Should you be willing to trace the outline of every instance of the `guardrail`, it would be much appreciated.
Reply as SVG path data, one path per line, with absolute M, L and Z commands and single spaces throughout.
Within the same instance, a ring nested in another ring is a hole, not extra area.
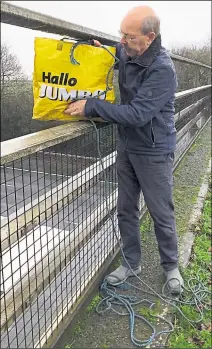
M 108 200 L 110 212 L 113 216 L 117 228 L 116 209 L 117 190 L 116 161 L 116 126 L 109 124 L 99 125 L 103 163 L 109 180 L 105 183 L 96 144 L 96 134 L 90 122 L 77 122 L 59 126 L 7 141 L 1 143 L 1 262 L 1 348 L 37 348 L 51 345 L 56 335 L 70 319 L 94 282 L 101 274 L 117 253 L 117 244 L 107 210 L 106 199 Z M 209 120 L 211 115 L 210 104 L 211 86 L 207 85 L 177 93 L 175 106 L 176 110 L 175 118 L 177 131 L 177 148 L 175 154 L 175 169 L 191 145 Z M 2 2 L 1 15 L 2 22 L 69 36 L 86 39 L 94 37 L 106 44 L 114 43 L 119 39 L 109 35 L 78 26 L 44 15 Z M 209 69 L 211 67 L 180 57 L 173 57 L 173 59 Z M 141 217 L 145 209 L 144 199 L 141 195 L 140 206 Z
M 7 3 L 3 1 L 1 3 L 1 22 L 34 30 L 39 30 L 39 31 L 57 34 L 64 36 L 69 36 L 70 38 L 87 40 L 96 38 L 94 39 L 100 40 L 102 44 L 109 45 L 113 45 L 119 42 L 120 38 L 95 30 L 75 24 L 64 21 L 35 11 L 33 11 Z M 182 63 L 187 63 L 204 68 L 211 70 L 211 66 L 183 57 L 170 53 L 173 60 L 178 61 Z
M 105 261 L 113 256 L 116 246 L 115 238 L 106 207 L 106 196 L 117 225 L 115 214 L 117 194 L 117 181 L 115 169 L 116 149 L 116 134 L 114 125 L 106 125 L 98 130 L 103 141 L 103 162 L 109 176 L 109 184 L 104 184 L 102 170 L 97 151 L 94 146 L 93 156 L 89 157 L 89 144 L 96 145 L 95 133 L 91 126 L 87 127 L 86 122 L 73 125 L 64 125 L 30 135 L 1 143 L 2 155 L 1 162 L 3 193 L 1 202 L 2 206 L 1 233 L 2 258 L 1 309 L 2 344 L 9 340 L 9 347 L 18 347 L 24 343 L 28 347 L 42 347 L 47 339 L 85 291 L 87 285 L 98 272 Z M 209 109 L 210 85 L 176 94 L 176 101 L 178 110 L 175 116 L 177 131 L 177 144 L 175 164 L 177 164 L 209 118 L 210 113 Z M 144 201 L 142 196 L 140 208 L 144 211 Z M 39 319 L 36 325 L 33 321 L 33 317 Z M 46 303 L 47 294 L 52 299 Z M 61 300 L 60 305 L 53 305 Z

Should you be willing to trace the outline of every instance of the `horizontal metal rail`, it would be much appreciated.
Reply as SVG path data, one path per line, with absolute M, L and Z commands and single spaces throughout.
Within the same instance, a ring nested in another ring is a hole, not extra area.
M 195 61 L 191 59 L 181 56 L 174 54 L 170 52 L 169 53 L 169 54 L 173 61 L 177 61 L 183 63 L 187 63 L 192 65 L 197 66 L 204 68 L 210 69 L 211 71 L 212 67 L 210 66 L 197 61 Z
M 188 131 L 188 130 L 192 128 L 197 122 L 200 118 L 204 116 L 204 111 L 199 112 L 194 118 L 193 118 L 181 129 L 177 132 L 177 143 Z
M 178 123 L 183 119 L 189 115 L 187 114 L 189 114 L 193 113 L 196 109 L 200 108 L 206 101 L 209 101 L 210 96 L 207 96 L 202 98 L 195 103 L 191 105 L 190 105 L 184 109 L 179 112 L 175 114 L 175 123 Z
M 204 85 L 206 86 L 202 86 L 198 87 L 183 91 L 176 93 L 175 98 L 176 101 L 179 101 L 181 98 L 188 97 L 193 94 L 196 93 L 201 92 L 199 91 L 204 91 L 209 90 L 207 91 L 211 92 L 211 85 Z
M 2 142 L 1 143 L 1 163 L 2 165 L 10 162 L 11 161 L 19 159 L 24 156 L 31 154 L 51 146 L 58 144 L 67 140 L 75 138 L 83 134 L 92 128 L 91 122 L 87 121 L 80 121 L 76 122 L 72 122 L 68 123 L 45 130 L 26 135 Z M 176 93 L 176 101 L 178 101 L 182 98 L 188 97 L 192 95 L 201 91 L 210 91 L 211 85 L 195 88 L 181 92 Z
M 62 36 L 68 36 L 72 38 L 79 39 L 89 40 L 94 38 L 101 41 L 104 44 L 112 44 L 118 42 L 119 38 L 108 34 L 79 25 L 75 24 L 59 19 L 34 11 L 1 1 L 1 22 L 17 26 L 49 33 L 58 34 Z
M 104 44 L 109 45 L 113 45 L 119 42 L 120 38 L 115 36 L 111 35 L 95 30 L 78 25 L 46 15 L 40 13 L 35 11 L 29 10 L 25 8 L 20 7 L 1 1 L 1 22 L 17 26 L 49 33 L 58 34 L 64 36 L 68 36 L 72 38 L 85 40 L 94 39 L 100 40 Z M 171 58 L 175 61 L 187 63 L 204 68 L 210 69 L 211 71 L 211 66 L 195 61 L 191 59 L 179 56 L 175 54 L 170 53 Z
M 40 131 L 19 137 L 2 142 L 1 143 L 1 165 L 5 164 L 41 150 L 77 137 L 83 134 L 87 131 L 92 127 L 90 122 L 77 121 L 79 122 L 71 122 L 71 123 L 58 126 L 45 130 Z
M 79 196 L 79 188 L 83 192 L 90 183 L 92 181 L 102 172 L 101 162 L 98 161 L 81 172 L 65 181 L 63 183 L 48 191 L 43 195 L 39 197 L 16 212 L 12 213 L 9 217 L 6 217 L 1 220 L 1 236 L 0 238 L 2 251 L 6 249 L 11 243 L 13 243 L 31 229 L 44 219 L 46 219 L 73 199 L 77 193 Z M 114 152 L 102 159 L 105 169 L 106 169 L 114 164 L 116 160 L 116 152 Z

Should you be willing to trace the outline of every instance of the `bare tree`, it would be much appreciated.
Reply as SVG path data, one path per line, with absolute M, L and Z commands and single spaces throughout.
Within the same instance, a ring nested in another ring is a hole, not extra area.
M 21 66 L 15 53 L 12 52 L 7 44 L 2 44 L 0 56 L 1 60 L 1 139 L 2 141 L 17 137 L 61 124 L 63 122 L 55 121 L 46 121 L 32 120 L 33 106 L 33 96 L 32 81 L 27 78 Z
M 210 82 L 210 73 L 209 69 L 191 65 L 187 63 L 175 62 L 178 78 L 179 85 L 178 88 L 179 91 L 185 90 L 191 88 L 209 84 Z M 189 58 L 207 65 L 211 66 L 211 40 L 208 39 L 203 45 L 199 46 L 192 45 L 190 46 L 187 45 L 183 47 L 177 48 L 172 48 L 170 51 L 175 54 L 179 55 L 183 57 Z
M 3 93 L 4 94 L 7 90 L 12 88 L 12 85 L 16 83 L 21 80 L 26 80 L 27 78 L 24 73 L 16 55 L 15 54 L 10 52 L 10 49 L 8 45 L 2 42 L 0 55 L 1 65 L 1 93 Z

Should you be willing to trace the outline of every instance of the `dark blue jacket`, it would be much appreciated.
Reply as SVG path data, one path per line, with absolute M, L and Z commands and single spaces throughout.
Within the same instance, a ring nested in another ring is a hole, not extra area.
M 176 132 L 174 120 L 174 103 L 177 84 L 174 65 L 170 57 L 166 51 L 161 45 L 161 39 L 159 35 L 142 56 L 134 57 L 130 59 L 126 54 L 124 49 L 119 44 L 117 47 L 117 55 L 119 59 L 119 84 L 121 100 L 121 105 L 115 105 L 103 100 L 93 99 L 88 99 L 85 106 L 85 113 L 86 117 L 94 117 L 98 116 L 106 121 L 118 124 L 118 149 L 124 149 L 130 152 L 144 154 L 166 154 L 174 151 L 176 144 Z

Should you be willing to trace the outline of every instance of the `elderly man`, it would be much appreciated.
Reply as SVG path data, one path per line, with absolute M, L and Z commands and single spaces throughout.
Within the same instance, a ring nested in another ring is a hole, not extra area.
M 176 131 L 174 123 L 174 102 L 177 82 L 174 66 L 167 52 L 161 45 L 160 22 L 154 11 L 145 5 L 131 9 L 122 20 L 120 29 L 121 39 L 118 45 L 116 54 L 119 59 L 119 83 L 121 99 L 121 105 L 114 105 L 99 99 L 92 99 L 78 101 L 69 105 L 66 112 L 72 115 L 82 115 L 90 118 L 98 116 L 106 121 L 118 124 L 117 170 L 118 174 L 118 201 L 117 206 L 119 227 L 122 239 L 125 258 L 117 269 L 109 275 L 107 279 L 109 283 L 114 285 L 118 282 L 124 280 L 133 275 L 129 265 L 137 276 L 141 271 L 140 263 L 141 259 L 140 228 L 139 221 L 139 198 L 142 189 L 146 204 L 153 220 L 160 255 L 161 263 L 172 293 L 179 293 L 183 285 L 183 281 L 178 268 L 178 252 L 173 200 L 172 195 L 173 179 L 172 174 L 173 170 L 174 152 L 176 144 Z M 94 40 L 96 46 L 100 45 L 99 41 Z

